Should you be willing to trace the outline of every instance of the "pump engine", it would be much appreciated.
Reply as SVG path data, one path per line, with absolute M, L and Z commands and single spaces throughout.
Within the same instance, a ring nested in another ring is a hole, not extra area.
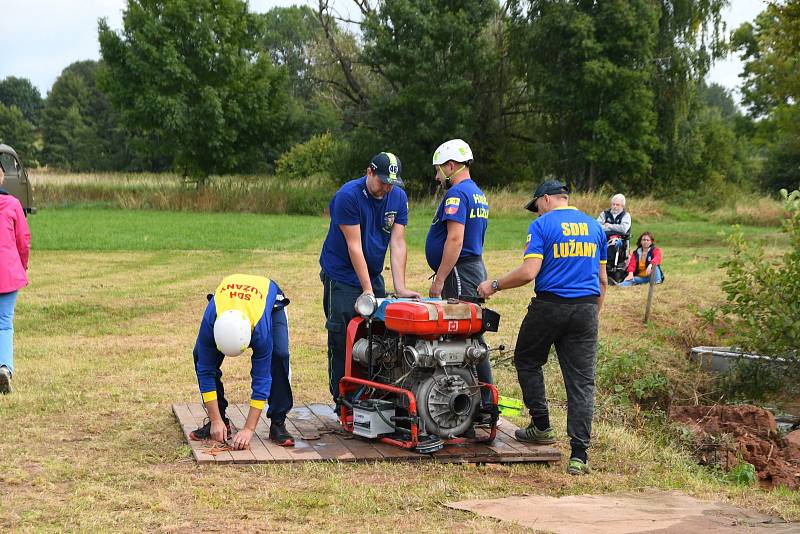
M 487 331 L 497 331 L 499 315 L 479 303 L 452 299 L 416 301 L 400 299 L 376 299 L 364 294 L 355 305 L 360 316 L 353 319 L 347 328 L 347 351 L 344 377 L 340 383 L 340 420 L 345 429 L 363 437 L 374 438 L 406 448 L 415 448 L 421 452 L 434 452 L 450 441 L 469 439 L 484 441 L 494 440 L 497 418 L 497 389 L 492 385 L 479 382 L 475 366 L 488 357 L 490 350 L 480 335 Z M 474 425 L 488 422 L 484 437 L 477 437 Z M 481 402 L 481 388 L 490 391 L 491 404 Z

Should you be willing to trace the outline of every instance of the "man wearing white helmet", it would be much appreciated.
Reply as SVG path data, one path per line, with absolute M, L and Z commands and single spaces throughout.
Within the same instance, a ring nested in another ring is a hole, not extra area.
M 192 440 L 213 439 L 224 443 L 232 432 L 226 413 L 228 403 L 224 395 L 221 366 L 226 356 L 238 356 L 249 347 L 253 350 L 251 361 L 252 392 L 249 411 L 244 427 L 237 432 L 232 443 L 235 450 L 248 448 L 265 404 L 269 401 L 267 416 L 271 419 L 269 438 L 281 446 L 294 446 L 294 437 L 286 430 L 285 419 L 293 404 L 292 393 L 289 378 L 290 374 L 287 315 L 285 309 L 289 302 L 275 282 L 265 277 L 235 273 L 223 279 L 208 303 L 201 324 L 193 354 L 201 395 L 210 420 L 189 434 Z
M 468 144 L 459 138 L 442 143 L 435 151 L 432 162 L 436 171 L 436 179 L 444 189 L 444 197 L 438 207 L 427 235 L 425 251 L 427 262 L 435 274 L 428 295 L 433 298 L 477 297 L 477 286 L 487 278 L 487 273 L 482 257 L 485 234 L 488 226 L 489 206 L 486 197 L 471 177 L 470 166 L 473 161 L 473 154 Z M 493 383 L 490 362 L 486 359 L 478 365 L 478 377 L 481 382 Z M 492 404 L 490 391 L 483 389 L 483 405 L 489 410 Z

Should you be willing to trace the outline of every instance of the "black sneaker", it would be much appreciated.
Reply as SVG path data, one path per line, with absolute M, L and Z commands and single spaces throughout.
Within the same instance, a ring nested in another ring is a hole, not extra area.
M 543 445 L 546 444 L 552 444 L 556 442 L 556 436 L 553 429 L 549 428 L 542 430 L 537 429 L 533 423 L 531 422 L 527 428 L 515 430 L 515 438 L 519 441 Z
M 210 439 L 211 431 L 211 422 L 209 418 L 206 418 L 204 424 L 190 433 L 189 436 L 190 439 L 196 441 L 201 441 Z M 227 429 L 227 433 L 230 438 L 232 435 L 232 431 L 231 427 L 230 422 L 226 417 L 224 420 Z
M 12 392 L 11 381 L 11 374 L 7 367 L 4 365 L 0 367 L 0 394 L 8 394 Z
M 285 422 L 281 423 L 272 422 L 270 426 L 269 439 L 281 446 L 288 447 L 293 447 L 295 443 L 294 438 L 286 429 Z
M 567 472 L 571 475 L 577 476 L 586 475 L 591 473 L 588 463 L 588 461 L 584 461 L 578 458 L 573 457 L 569 460 Z

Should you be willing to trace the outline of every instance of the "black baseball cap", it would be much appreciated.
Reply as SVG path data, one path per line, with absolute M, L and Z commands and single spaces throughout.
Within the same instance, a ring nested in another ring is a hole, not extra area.
M 570 190 L 565 184 L 557 180 L 547 180 L 539 185 L 534 192 L 532 200 L 524 207 L 531 212 L 537 213 L 538 209 L 535 205 L 536 200 L 546 195 L 565 194 L 569 194 Z
M 404 183 L 401 177 L 402 165 L 398 157 L 391 153 L 385 152 L 381 152 L 373 157 L 370 163 L 370 169 L 380 178 L 383 183 L 403 187 Z

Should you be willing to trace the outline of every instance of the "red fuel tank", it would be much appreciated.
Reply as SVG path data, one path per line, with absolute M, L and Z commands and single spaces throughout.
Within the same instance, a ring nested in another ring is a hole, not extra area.
M 403 301 L 391 303 L 386 306 L 384 323 L 386 328 L 400 333 L 432 338 L 444 335 L 453 335 L 468 336 L 480 332 L 482 328 L 482 308 L 474 303 L 461 302 L 449 303 L 445 300 L 438 301 L 412 302 Z

